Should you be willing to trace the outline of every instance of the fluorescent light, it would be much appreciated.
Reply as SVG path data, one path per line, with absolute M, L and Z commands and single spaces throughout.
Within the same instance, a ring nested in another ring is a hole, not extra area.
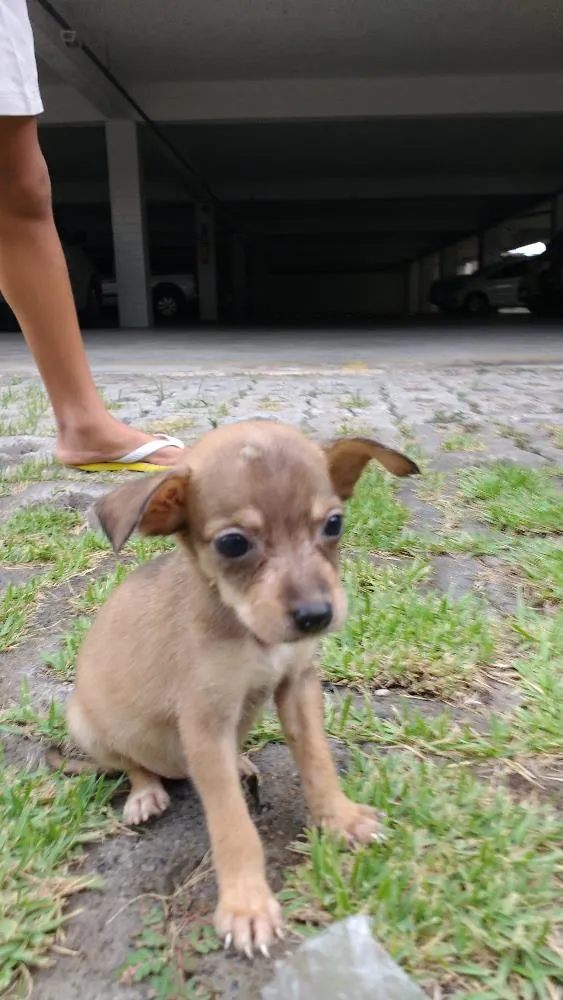
M 504 255 L 517 255 L 531 257 L 542 254 L 546 249 L 546 244 L 542 242 L 537 242 L 522 246 L 506 251 Z

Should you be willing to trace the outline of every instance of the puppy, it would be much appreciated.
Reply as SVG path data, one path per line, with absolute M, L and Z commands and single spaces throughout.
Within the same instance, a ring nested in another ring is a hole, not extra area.
M 251 956 L 254 948 L 265 954 L 275 935 L 281 936 L 282 912 L 267 883 L 263 850 L 241 789 L 238 753 L 264 701 L 273 696 L 288 744 L 299 768 L 312 821 L 352 843 L 368 843 L 381 835 L 375 810 L 352 802 L 342 792 L 324 733 L 322 688 L 312 662 L 320 636 L 343 625 L 347 610 L 345 593 L 339 578 L 338 545 L 343 525 L 343 501 L 350 497 L 365 465 L 374 457 L 398 477 L 419 472 L 417 466 L 403 455 L 368 439 L 339 440 L 324 449 L 288 426 L 268 421 L 248 421 L 217 429 L 202 438 L 189 453 L 186 465 L 122 485 L 95 505 L 100 524 L 117 553 L 136 529 L 145 535 L 176 535 L 177 549 L 138 568 L 116 590 L 99 612 L 80 650 L 75 687 L 66 711 L 70 733 L 77 745 L 104 769 L 126 771 L 131 787 L 124 811 L 125 822 L 135 825 L 161 813 L 171 804 L 161 779 L 192 778 L 205 810 L 219 892 L 214 926 L 226 943 Z

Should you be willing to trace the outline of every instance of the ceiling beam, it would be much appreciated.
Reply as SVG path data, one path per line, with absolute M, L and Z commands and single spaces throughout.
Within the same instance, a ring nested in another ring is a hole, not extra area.
M 152 116 L 160 121 L 211 122 L 297 120 L 342 120 L 407 117 L 473 116 L 563 114 L 563 73 L 520 74 L 347 78 L 297 79 L 276 79 L 209 81 L 139 82 L 137 89 L 140 101 Z

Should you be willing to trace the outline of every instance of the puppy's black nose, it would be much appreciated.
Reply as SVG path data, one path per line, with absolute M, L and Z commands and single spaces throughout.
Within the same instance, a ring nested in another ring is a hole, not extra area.
M 293 610 L 292 615 L 294 621 L 298 629 L 305 634 L 312 634 L 320 632 L 327 628 L 331 622 L 333 615 L 332 605 L 327 602 L 314 604 L 302 605 Z

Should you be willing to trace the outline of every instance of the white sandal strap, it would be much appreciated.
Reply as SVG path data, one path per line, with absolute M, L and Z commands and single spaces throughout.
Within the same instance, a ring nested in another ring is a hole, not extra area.
M 165 434 L 157 434 L 153 439 L 147 442 L 118 460 L 120 463 L 127 464 L 143 461 L 144 460 L 158 451 L 166 447 L 175 447 L 182 451 L 185 447 L 184 443 L 178 439 Z

